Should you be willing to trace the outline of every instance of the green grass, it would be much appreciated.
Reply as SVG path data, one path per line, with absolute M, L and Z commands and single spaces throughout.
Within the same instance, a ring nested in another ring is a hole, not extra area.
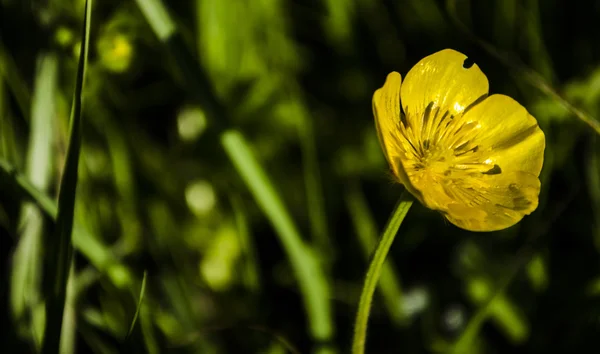
M 361 0 L 312 2 L 285 0 L 196 0 L 191 2 L 55 0 L 24 5 L 18 0 L 0 0 L 0 255 L 9 269 L 0 278 L 7 312 L 0 341 L 7 352 L 116 353 L 124 351 L 156 353 L 385 353 L 593 352 L 599 315 L 600 185 L 598 142 L 600 107 L 600 54 L 596 44 L 599 27 L 594 2 L 492 1 L 377 1 Z M 392 181 L 374 129 L 371 97 L 390 71 L 407 72 L 419 59 L 444 48 L 454 48 L 473 58 L 488 76 L 490 92 L 511 95 L 533 114 L 547 137 L 539 208 L 513 228 L 483 235 L 460 230 L 416 202 L 396 236 L 399 214 L 386 224 L 403 188 Z
M 32 203 L 26 203 L 21 210 L 21 219 L 19 223 L 23 227 L 20 235 L 21 241 L 15 251 L 12 265 L 15 270 L 11 276 L 10 298 L 12 311 L 14 316 L 21 319 L 26 318 L 28 308 L 44 306 L 40 297 L 43 263 L 43 248 L 44 214 Z M 50 153 L 53 142 L 52 136 L 47 134 L 54 124 L 53 116 L 58 64 L 55 56 L 45 54 L 39 58 L 31 117 L 31 130 L 29 146 L 25 168 L 26 178 L 37 188 L 44 191 L 48 189 L 51 179 L 52 161 Z M 43 323 L 42 312 L 37 310 L 33 315 L 32 323 Z M 43 328 L 33 327 L 37 341 L 40 345 L 43 332 Z
M 277 233 L 290 261 L 302 293 L 308 317 L 309 327 L 314 341 L 327 343 L 333 337 L 333 329 L 329 299 L 329 286 L 322 267 L 313 250 L 303 242 L 298 230 L 272 183 L 259 162 L 253 155 L 247 142 L 240 132 L 233 130 L 222 132 L 221 143 L 237 171 L 252 193 L 259 207 L 269 219 Z M 189 87 L 197 91 L 198 96 L 208 96 L 201 101 L 208 101 L 213 108 L 209 117 L 212 122 L 223 121 L 218 126 L 227 125 L 229 120 L 226 110 L 218 100 L 201 69 L 193 63 L 182 42 L 178 41 L 175 32 L 175 27 L 159 0 L 139 0 L 138 4 L 158 38 L 166 45 L 178 64 L 182 73 L 190 83 Z M 313 189 L 318 187 L 313 177 L 313 172 L 307 182 Z M 336 352 L 333 348 L 326 346 L 320 352 Z M 318 232 L 324 233 L 323 226 L 318 226 Z
M 82 100 L 90 38 L 92 0 L 86 0 L 86 8 L 82 30 L 82 38 L 70 119 L 68 145 L 65 162 L 60 182 L 57 207 L 57 214 L 52 237 L 44 238 L 43 247 L 45 256 L 43 293 L 46 310 L 46 318 L 41 352 L 49 354 L 60 352 L 61 341 L 67 340 L 62 336 L 63 320 L 67 295 L 67 287 L 72 261 L 73 245 L 72 238 L 79 163 L 82 140 Z

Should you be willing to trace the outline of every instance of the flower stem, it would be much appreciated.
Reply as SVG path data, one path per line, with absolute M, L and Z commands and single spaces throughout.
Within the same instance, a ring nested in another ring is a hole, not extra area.
M 359 303 L 355 324 L 355 329 L 352 350 L 352 354 L 363 354 L 366 341 L 366 336 L 368 321 L 373 295 L 389 250 L 393 242 L 398 230 L 411 206 L 414 200 L 411 194 L 405 190 L 401 196 L 399 201 L 393 213 L 388 221 L 384 232 L 378 244 L 367 272 Z

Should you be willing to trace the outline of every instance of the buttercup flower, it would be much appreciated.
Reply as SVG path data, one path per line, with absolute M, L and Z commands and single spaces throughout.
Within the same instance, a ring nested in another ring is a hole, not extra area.
M 540 185 L 538 177 L 542 168 L 545 138 L 534 117 L 522 106 L 510 97 L 499 94 L 488 96 L 488 80 L 476 64 L 469 65 L 466 55 L 450 49 L 445 49 L 422 59 L 408 73 L 403 83 L 399 73 L 393 72 L 388 75 L 383 87 L 377 90 L 373 97 L 373 108 L 379 139 L 388 162 L 396 178 L 426 207 L 440 212 L 454 225 L 470 231 L 496 231 L 512 226 L 537 208 Z

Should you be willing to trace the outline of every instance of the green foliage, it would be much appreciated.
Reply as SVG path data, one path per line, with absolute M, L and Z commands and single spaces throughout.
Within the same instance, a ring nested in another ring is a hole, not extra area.
M 42 273 L 43 277 L 42 296 L 45 303 L 46 317 L 44 326 L 41 351 L 48 354 L 59 353 L 61 344 L 67 340 L 64 336 L 68 332 L 63 330 L 63 316 L 65 316 L 65 303 L 67 299 L 67 286 L 71 268 L 73 247 L 72 237 L 79 164 L 79 158 L 82 141 L 82 100 L 90 37 L 90 29 L 92 0 L 86 0 L 85 13 L 83 21 L 81 47 L 78 60 L 76 80 L 69 123 L 69 135 L 64 167 L 61 172 L 57 205 L 57 213 L 52 237 L 46 236 L 41 243 L 43 251 L 42 256 L 44 263 Z M 46 131 L 38 135 L 45 136 L 51 128 L 47 127 Z M 33 134 L 32 139 L 37 141 L 41 139 Z
M 512 229 L 483 235 L 461 231 L 415 202 L 391 248 L 378 283 L 368 323 L 367 353 L 411 353 L 598 352 L 597 331 L 600 321 L 600 49 L 597 45 L 599 8 L 593 1 L 380 1 L 360 0 L 296 1 L 290 0 L 94 1 L 89 38 L 81 33 L 86 0 L 32 1 L 0 0 L 0 255 L 8 269 L 0 276 L 9 321 L 0 339 L 9 353 L 46 351 L 109 353 L 125 352 L 174 353 L 349 353 L 363 280 L 378 237 L 403 189 L 391 181 L 374 129 L 371 96 L 392 69 L 404 73 L 421 58 L 444 48 L 455 48 L 475 60 L 489 78 L 491 93 L 505 93 L 520 101 L 537 119 L 547 138 L 539 209 Z M 82 88 L 82 51 L 89 46 L 85 84 Z M 83 97 L 84 113 L 70 99 Z

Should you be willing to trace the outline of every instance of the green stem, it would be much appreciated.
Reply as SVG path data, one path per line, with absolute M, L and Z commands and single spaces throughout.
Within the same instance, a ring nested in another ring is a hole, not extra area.
M 370 310 L 374 292 L 379 280 L 382 268 L 398 230 L 411 206 L 414 200 L 411 194 L 405 190 L 401 196 L 399 201 L 390 219 L 389 219 L 384 232 L 378 244 L 368 270 L 366 276 L 360 299 L 355 325 L 355 329 L 352 350 L 352 354 L 363 354 L 366 341 L 366 335 Z
M 379 234 L 376 223 L 367 204 L 366 198 L 358 183 L 352 183 L 346 192 L 348 210 L 361 247 L 366 260 L 369 261 L 372 254 L 376 247 Z M 395 270 L 391 257 L 387 262 L 383 264 L 379 281 L 378 288 L 387 311 L 388 315 L 394 326 L 399 327 L 406 324 L 403 308 L 397 305 L 402 302 L 402 291 L 399 274 Z

